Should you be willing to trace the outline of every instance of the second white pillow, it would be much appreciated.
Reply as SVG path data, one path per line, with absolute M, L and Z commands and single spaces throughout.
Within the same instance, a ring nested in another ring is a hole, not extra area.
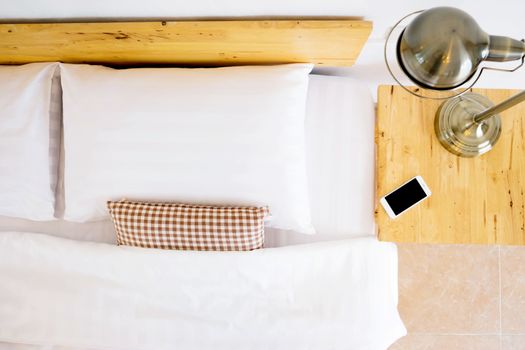
M 80 222 L 107 218 L 105 204 L 107 200 L 129 199 L 151 201 L 172 201 L 200 204 L 269 206 L 272 216 L 269 226 L 306 233 L 314 233 L 310 218 L 305 161 L 304 132 L 305 108 L 309 73 L 313 66 L 305 64 L 262 67 L 239 67 L 204 69 L 165 68 L 116 70 L 104 67 L 83 65 L 61 65 L 64 109 L 65 185 L 65 219 Z

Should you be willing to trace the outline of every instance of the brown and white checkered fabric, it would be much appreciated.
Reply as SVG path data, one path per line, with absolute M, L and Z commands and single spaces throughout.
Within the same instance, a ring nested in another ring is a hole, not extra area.
M 194 205 L 170 203 L 157 203 L 135 202 L 123 200 L 118 202 L 108 201 L 107 206 L 115 226 L 118 244 L 139 247 L 184 250 L 219 251 L 246 251 L 262 248 L 264 241 L 264 219 L 269 214 L 268 207 L 233 207 Z

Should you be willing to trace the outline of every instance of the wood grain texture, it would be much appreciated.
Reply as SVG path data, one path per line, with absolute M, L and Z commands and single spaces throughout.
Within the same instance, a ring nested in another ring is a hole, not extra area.
M 378 116 L 376 128 L 377 170 L 377 199 L 383 196 L 414 176 L 421 175 L 432 191 L 432 196 L 396 219 L 390 219 L 376 199 L 376 217 L 379 239 L 384 241 L 405 242 L 503 244 L 525 245 L 525 104 L 521 104 L 501 114 L 503 125 L 501 137 L 493 150 L 477 158 L 461 158 L 451 154 L 442 147 L 435 135 L 433 124 L 435 113 L 442 102 L 414 97 L 400 87 L 380 86 L 378 93 Z M 473 91 L 486 95 L 496 104 L 518 92 L 511 90 L 496 90 L 474 89 Z
M 351 20 L 249 20 L 245 21 L 183 21 L 149 22 L 61 23 L 21 24 L 0 24 L 0 64 L 19 64 L 32 62 L 53 61 L 115 65 L 173 65 L 216 66 L 250 64 L 268 64 L 306 62 L 334 66 L 351 66 L 356 60 L 372 29 L 372 22 Z

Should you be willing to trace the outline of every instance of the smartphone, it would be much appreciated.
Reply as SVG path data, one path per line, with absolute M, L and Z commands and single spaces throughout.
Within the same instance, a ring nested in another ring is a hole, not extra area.
M 380 202 L 391 219 L 396 218 L 406 211 L 431 195 L 431 192 L 421 176 L 416 176 L 382 198 L 381 197 Z

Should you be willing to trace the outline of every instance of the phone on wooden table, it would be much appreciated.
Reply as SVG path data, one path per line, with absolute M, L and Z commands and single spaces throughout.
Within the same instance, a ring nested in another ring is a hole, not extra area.
M 405 183 L 398 188 L 381 198 L 380 202 L 391 219 L 396 218 L 406 211 L 431 195 L 431 191 L 421 176 L 416 176 Z

